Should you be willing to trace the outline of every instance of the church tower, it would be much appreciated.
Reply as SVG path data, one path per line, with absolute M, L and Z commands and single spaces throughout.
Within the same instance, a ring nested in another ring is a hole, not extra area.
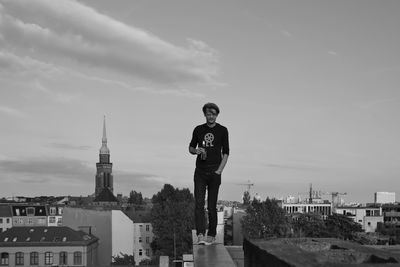
M 112 167 L 112 163 L 110 163 L 110 151 L 107 145 L 106 126 L 105 119 L 104 115 L 103 130 L 102 145 L 100 149 L 99 157 L 99 161 L 96 165 L 97 170 L 95 178 L 95 195 L 96 197 L 104 190 L 102 189 L 108 188 L 113 194 L 113 182 Z

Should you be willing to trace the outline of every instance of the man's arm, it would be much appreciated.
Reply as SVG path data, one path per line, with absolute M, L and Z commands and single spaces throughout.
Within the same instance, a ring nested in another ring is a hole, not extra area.
M 203 148 L 196 148 L 198 143 L 197 140 L 197 126 L 193 131 L 192 137 L 191 141 L 189 145 L 189 153 L 193 155 L 198 155 L 204 152 L 206 150 Z
M 218 168 L 215 172 L 215 173 L 220 174 L 222 173 L 223 169 L 224 169 L 228 159 L 229 155 L 227 154 L 223 154 L 222 160 Z
M 221 174 L 227 162 L 230 151 L 229 146 L 229 136 L 228 131 L 225 127 L 225 132 L 223 136 L 222 145 L 222 159 L 220 164 L 218 168 L 214 173 Z

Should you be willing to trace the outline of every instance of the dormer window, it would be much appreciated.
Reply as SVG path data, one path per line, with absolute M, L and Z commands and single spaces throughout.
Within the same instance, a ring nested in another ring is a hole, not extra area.
M 34 216 L 35 214 L 35 208 L 33 207 L 28 207 L 26 210 L 27 215 L 30 216 Z
M 14 237 L 12 241 L 15 242 L 17 241 L 17 237 Z
M 50 215 L 56 215 L 56 207 L 50 207 Z

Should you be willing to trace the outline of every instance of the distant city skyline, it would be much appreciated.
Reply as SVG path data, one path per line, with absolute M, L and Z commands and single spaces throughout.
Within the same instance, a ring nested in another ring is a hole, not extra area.
M 346 192 L 345 201 L 373 202 L 376 190 L 400 193 L 400 144 L 397 139 L 400 134 L 400 62 L 399 1 L 342 0 L 332 1 L 235 1 L 227 0 L 194 2 L 173 0 L 168 1 L 42 0 L 0 0 L 0 197 L 52 195 L 93 195 L 98 156 L 101 145 L 103 116 L 106 115 L 108 145 L 113 166 L 114 193 L 128 195 L 131 190 L 141 191 L 145 197 L 150 197 L 161 189 L 164 183 L 193 190 L 193 171 L 195 159 L 187 150 L 194 126 L 205 122 L 201 109 L 205 102 L 216 102 L 222 110 L 216 121 L 229 128 L 231 154 L 223 174 L 219 199 L 240 201 L 245 187 L 238 184 L 251 180 L 255 185 L 250 191 L 263 197 L 283 197 L 307 191 L 311 182 L 315 190 Z

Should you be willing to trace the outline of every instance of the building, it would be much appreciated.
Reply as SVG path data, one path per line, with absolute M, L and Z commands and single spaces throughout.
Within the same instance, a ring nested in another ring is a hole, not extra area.
M 12 227 L 12 214 L 11 207 L 8 205 L 0 205 L 0 233 L 1 233 Z
M 84 208 L 66 207 L 63 210 L 63 225 L 70 227 L 76 230 L 83 230 L 94 235 L 99 238 L 98 257 L 98 261 L 99 265 L 107 266 L 111 264 L 113 256 L 120 256 L 120 253 L 132 255 L 134 250 L 133 244 L 134 236 L 134 229 L 132 220 L 120 210 L 113 209 L 110 207 L 100 207 L 92 206 Z
M 384 223 L 387 224 L 391 224 L 400 225 L 400 204 L 396 203 L 398 204 L 383 204 L 382 206 L 382 210 L 384 218 Z
M 330 215 L 332 214 L 332 204 L 330 203 L 291 203 L 279 202 L 280 206 L 285 210 L 287 214 L 311 213 L 318 214 L 325 218 Z
M 374 202 L 377 204 L 386 204 L 395 203 L 396 201 L 395 196 L 395 192 L 375 192 L 374 195 Z
M 377 227 L 378 223 L 383 223 L 384 220 L 381 207 L 369 207 L 344 206 L 340 207 L 337 207 L 334 212 L 338 214 L 342 214 L 345 215 L 361 225 L 363 230 L 366 232 L 375 232 Z
M 133 253 L 135 261 L 135 264 L 138 265 L 142 260 L 151 258 L 152 254 L 151 246 L 150 245 L 154 238 L 154 236 L 152 226 L 150 222 L 139 222 L 139 221 L 133 223 Z
M 234 207 L 232 217 L 232 223 L 233 245 L 236 246 L 241 246 L 243 243 L 243 234 L 241 222 L 242 218 L 246 215 L 245 209 L 239 208 Z
M 108 188 L 113 194 L 113 184 L 112 165 L 113 165 L 110 161 L 110 151 L 107 145 L 106 127 L 105 120 L 104 116 L 103 129 L 102 145 L 99 152 L 99 162 L 95 164 L 97 171 L 95 177 L 95 198 L 102 192 L 104 188 Z
M 47 215 L 48 213 L 47 220 L 47 226 L 62 226 L 62 213 L 64 205 L 50 205 L 46 206 L 47 210 Z
M 3 266 L 92 266 L 98 266 L 96 259 L 97 255 L 98 239 L 94 236 L 81 231 L 76 231 L 66 227 L 14 227 L 0 234 L 0 265 Z
M 11 205 L 12 217 L 12 227 L 22 227 L 29 226 L 27 227 L 38 226 L 48 226 L 47 209 L 45 205 L 37 205 L 18 204 L 14 205 Z
M 153 241 L 154 237 L 152 225 L 150 222 L 150 216 L 151 206 L 147 205 L 143 206 L 130 207 L 125 213 L 133 222 L 133 253 L 136 265 L 138 265 L 141 261 L 145 259 L 149 259 L 153 256 L 151 246 L 151 242 Z

